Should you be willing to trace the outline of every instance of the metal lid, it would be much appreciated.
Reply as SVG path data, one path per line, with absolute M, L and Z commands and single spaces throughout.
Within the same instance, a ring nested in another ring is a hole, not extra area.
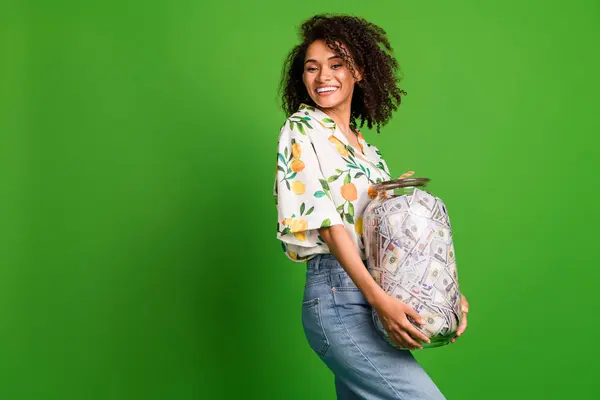
M 399 179 L 387 181 L 376 184 L 372 186 L 374 190 L 378 191 L 394 189 L 398 188 L 413 187 L 417 187 L 424 186 L 431 180 L 428 178 L 408 178 L 404 179 Z

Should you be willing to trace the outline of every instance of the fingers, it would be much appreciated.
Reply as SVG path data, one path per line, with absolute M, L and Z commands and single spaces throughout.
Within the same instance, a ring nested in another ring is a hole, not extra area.
M 413 350 L 416 348 L 423 349 L 423 346 L 412 338 L 406 331 L 401 331 L 400 334 L 401 336 L 408 345 L 407 347 Z
M 395 332 L 392 333 L 388 332 L 388 335 L 393 343 L 397 346 L 401 348 L 409 348 L 408 344 L 403 340 L 402 336 Z
M 405 314 L 418 324 L 421 325 L 425 324 L 425 323 L 421 315 L 411 307 L 410 306 L 406 306 Z
M 421 332 L 412 324 L 408 321 L 407 321 L 405 325 L 402 326 L 402 329 L 408 333 L 412 338 L 420 340 L 427 343 L 430 343 L 430 339 L 425 334 Z
M 468 313 L 469 309 L 469 304 L 465 296 L 461 294 L 461 311 L 464 313 Z
M 407 321 L 405 325 L 397 325 L 386 330 L 389 336 L 393 343 L 401 347 L 413 350 L 416 348 L 423 349 L 423 346 L 415 339 L 419 338 L 424 341 L 430 342 L 426 335 L 422 335 L 411 323 Z
M 402 348 L 413 350 L 416 348 L 422 349 L 422 345 L 418 343 L 406 332 L 402 330 L 396 330 L 392 332 L 388 332 L 388 334 L 393 343 Z
M 456 336 L 452 339 L 452 343 L 454 343 L 457 339 L 457 338 L 463 334 L 467 327 L 467 312 L 463 312 L 462 316 L 462 320 L 460 325 L 456 333 Z
M 418 330 L 415 326 L 410 323 L 410 320 L 411 319 L 420 325 L 424 325 L 425 323 L 422 318 L 420 314 L 413 309 L 409 307 L 406 311 L 406 315 L 410 318 L 409 320 L 407 317 L 407 324 L 403 328 L 410 333 L 411 336 L 416 339 L 419 339 L 427 343 L 430 343 L 430 339 L 423 333 Z
M 453 338 L 451 342 L 454 343 L 457 339 L 457 338 L 463 334 L 467 327 L 468 326 L 467 317 L 469 310 L 469 304 L 464 294 L 461 294 L 461 304 L 462 320 L 454 338 Z

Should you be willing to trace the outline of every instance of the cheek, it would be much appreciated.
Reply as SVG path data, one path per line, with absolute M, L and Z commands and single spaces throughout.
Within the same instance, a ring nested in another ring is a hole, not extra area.
M 307 85 L 308 81 L 307 83 L 307 79 L 306 74 L 302 74 L 302 80 L 305 85 Z
M 312 82 L 311 83 L 311 78 L 305 74 L 303 74 L 302 79 L 303 82 L 308 92 L 310 86 Z
M 342 71 L 338 77 L 339 81 L 342 82 L 346 90 L 350 88 L 354 85 L 354 81 L 349 71 L 344 71 L 343 73 Z

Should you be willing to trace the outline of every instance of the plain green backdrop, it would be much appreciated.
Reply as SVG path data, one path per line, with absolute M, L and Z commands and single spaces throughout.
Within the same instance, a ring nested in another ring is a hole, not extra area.
M 66 1 L 43 2 L 4 0 L 0 5 L 0 399 L 15 399 L 334 399 L 333 376 L 310 349 L 304 337 L 300 318 L 305 264 L 288 261 L 275 238 L 276 214 L 272 194 L 277 136 L 285 119 L 276 94 L 283 58 L 297 42 L 297 28 L 304 19 L 321 12 L 339 12 L 362 16 L 386 29 L 404 75 L 402 86 L 409 94 L 381 135 L 365 130 L 367 140 L 379 146 L 395 175 L 411 170 L 432 179 L 431 190 L 446 201 L 453 223 L 461 287 L 470 302 L 469 329 L 455 344 L 415 354 L 449 400 L 526 399 L 600 399 L 597 365 L 599 250 L 598 173 L 600 66 L 600 7 L 597 0 L 547 1 L 406 1 L 243 2 L 174 0 Z

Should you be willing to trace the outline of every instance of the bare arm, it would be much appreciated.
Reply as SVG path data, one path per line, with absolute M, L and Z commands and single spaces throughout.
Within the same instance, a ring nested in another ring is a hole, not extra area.
M 372 277 L 363 262 L 350 236 L 343 225 L 334 225 L 329 227 L 318 229 L 319 233 L 328 246 L 331 252 L 342 266 L 346 272 L 371 305 L 377 304 L 378 300 L 381 300 L 386 294 L 383 290 Z
M 318 229 L 319 233 L 328 246 L 330 250 L 367 300 L 377 312 L 392 341 L 401 346 L 409 349 L 422 348 L 419 340 L 429 343 L 429 338 L 414 327 L 406 317 L 410 315 L 417 323 L 425 324 L 420 315 L 412 308 L 386 293 L 371 276 L 360 257 L 353 242 L 344 226 L 340 224 Z

